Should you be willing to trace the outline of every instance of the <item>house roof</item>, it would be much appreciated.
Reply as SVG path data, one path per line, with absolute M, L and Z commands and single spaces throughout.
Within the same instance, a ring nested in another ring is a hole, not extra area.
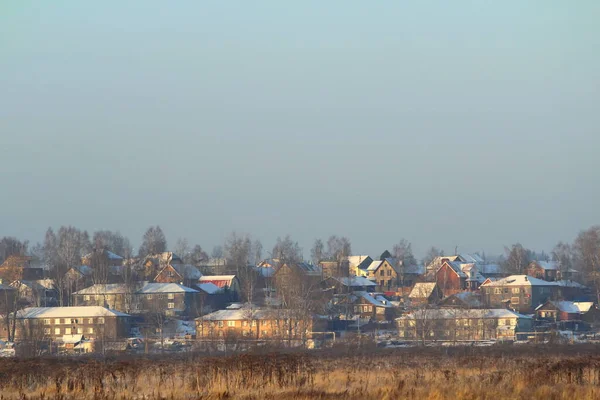
M 176 264 L 171 266 L 177 271 L 177 273 L 185 279 L 195 279 L 195 280 L 199 279 L 202 275 L 198 268 L 193 265 L 185 264 Z
M 462 278 L 466 278 L 468 276 L 463 272 L 462 267 L 463 264 L 457 261 L 447 261 L 440 266 L 440 270 L 442 268 L 444 264 L 447 264 L 452 270 L 456 272 L 458 276 Z
M 236 277 L 235 275 L 203 275 L 199 280 L 200 283 L 212 283 L 220 288 L 227 286 L 231 288 L 233 281 Z
M 140 289 L 137 293 L 144 293 L 148 294 L 153 293 L 181 293 L 185 292 L 192 293 L 197 293 L 198 291 L 180 284 L 174 283 L 148 283 Z
M 561 281 L 556 281 L 556 284 L 562 287 L 585 288 L 586 288 L 586 286 L 574 281 L 568 280 L 559 280 Z
M 433 293 L 436 288 L 437 284 L 434 282 L 417 282 L 413 287 L 409 295 L 409 299 L 418 299 L 429 298 Z
M 175 283 L 155 283 L 141 282 L 142 287 L 134 291 L 134 293 L 143 293 L 147 294 L 156 293 L 168 293 L 197 292 L 197 291 L 188 287 Z M 129 291 L 126 284 L 117 283 L 115 284 L 96 284 L 72 294 L 75 295 L 90 295 L 113 294 L 123 294 Z
M 273 276 L 275 272 L 275 268 L 267 266 L 255 266 L 257 267 L 253 267 L 253 268 L 257 273 L 263 277 L 268 278 Z
M 505 309 L 425 309 L 403 315 L 395 320 L 420 319 L 426 318 L 429 319 L 455 319 L 460 318 L 483 319 L 513 318 L 528 319 L 532 319 L 531 317 Z
M 525 275 L 511 275 L 511 276 L 491 282 L 485 282 L 484 286 L 488 287 L 505 286 L 558 286 L 557 282 L 550 282 L 529 276 Z
M 362 298 L 366 300 L 373 305 L 377 307 L 391 308 L 394 306 L 387 299 L 380 294 L 375 293 L 371 293 L 363 291 L 356 291 L 351 295 L 357 298 Z
M 466 292 L 460 292 L 448 297 L 455 297 L 459 299 L 465 303 L 466 304 L 472 307 L 480 307 L 482 304 L 479 296 L 476 294 L 472 292 L 464 291 Z
M 531 262 L 534 263 L 540 267 L 545 270 L 558 270 L 559 265 L 558 264 L 556 261 L 535 261 Z
M 466 263 L 470 263 L 483 264 L 485 261 L 478 255 L 476 254 L 462 253 L 457 257 L 461 260 Z
M 17 318 L 23 319 L 40 318 L 59 318 L 82 317 L 97 317 L 130 316 L 124 313 L 98 306 L 78 306 L 76 307 L 34 307 L 26 308 L 17 312 Z
M 73 270 L 84 276 L 91 276 L 93 272 L 92 268 L 90 266 L 84 265 L 80 265 L 82 266 L 77 266 L 72 268 L 72 270 Z
M 352 268 L 357 268 L 366 269 L 368 266 L 372 261 L 371 257 L 367 255 L 354 255 L 352 256 L 348 256 L 349 267 Z
M 374 287 L 378 285 L 376 283 L 362 276 L 354 276 L 350 277 L 331 277 L 331 279 L 335 280 L 345 286 L 350 287 Z
M 386 261 L 384 260 L 375 260 L 370 263 L 371 264 L 367 267 L 367 271 L 375 271 Z
M 43 279 L 41 280 L 20 280 L 12 282 L 10 286 L 17 288 L 22 285 L 23 286 L 30 288 L 34 290 L 53 289 L 54 287 L 54 280 L 50 279 Z
M 594 305 L 594 303 L 592 302 L 573 302 L 574 305 L 579 309 L 580 313 L 587 313 Z
M 221 291 L 221 288 L 214 284 L 209 282 L 205 282 L 207 283 L 200 283 L 196 285 L 199 289 L 209 294 L 213 294 L 217 293 Z
M 221 321 L 244 320 L 257 320 L 266 319 L 283 318 L 287 317 L 291 314 L 291 310 L 279 309 L 272 309 L 252 308 L 246 307 L 235 309 L 231 309 L 219 310 L 195 319 L 202 321 Z

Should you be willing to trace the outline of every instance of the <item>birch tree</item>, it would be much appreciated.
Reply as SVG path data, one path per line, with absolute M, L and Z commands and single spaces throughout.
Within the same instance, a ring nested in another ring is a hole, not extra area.
M 152 226 L 148 228 L 143 237 L 142 244 L 139 249 L 139 256 L 144 257 L 148 255 L 161 253 L 167 251 L 167 241 L 165 236 L 161 228 L 157 225 L 158 226 Z

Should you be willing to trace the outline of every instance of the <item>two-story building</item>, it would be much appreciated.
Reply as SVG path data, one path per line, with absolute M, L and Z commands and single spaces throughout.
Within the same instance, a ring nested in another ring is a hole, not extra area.
M 394 290 L 399 286 L 398 272 L 392 264 L 391 259 L 380 260 L 372 261 L 370 265 L 367 267 L 366 274 L 367 278 L 373 281 L 377 284 L 377 290 L 382 291 L 389 291 Z
M 88 307 L 82 307 L 34 307 L 21 310 L 16 313 L 16 323 L 15 340 L 51 340 L 56 341 L 61 340 L 66 335 L 83 335 L 87 338 L 92 339 L 114 340 L 128 337 L 130 333 L 130 315 L 101 307 L 92 306 Z M 8 330 L 6 324 L 2 324 L 0 330 L 2 339 L 8 338 Z
M 251 307 L 239 307 L 241 308 L 221 310 L 196 318 L 197 338 L 204 339 L 219 339 L 252 340 L 269 339 L 292 340 L 304 340 L 310 338 L 312 332 L 313 320 L 312 316 L 301 311 L 278 309 L 267 309 Z
M 560 286 L 555 282 L 550 282 L 529 276 L 525 275 L 514 275 L 495 281 L 486 281 L 480 288 L 483 302 L 486 307 L 497 308 L 509 308 L 521 313 L 533 313 L 536 307 L 548 300 L 556 300 L 560 295 Z
M 526 333 L 532 331 L 533 318 L 504 309 L 458 309 L 420 309 L 404 315 L 396 319 L 400 338 L 424 342 L 435 341 L 470 341 L 493 340 L 517 340 L 520 333 Z

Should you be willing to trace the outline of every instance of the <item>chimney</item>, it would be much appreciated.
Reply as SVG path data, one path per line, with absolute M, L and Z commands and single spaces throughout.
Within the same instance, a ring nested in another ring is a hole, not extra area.
M 525 277 L 526 278 L 524 278 L 527 283 L 528 279 L 527 275 L 526 274 Z

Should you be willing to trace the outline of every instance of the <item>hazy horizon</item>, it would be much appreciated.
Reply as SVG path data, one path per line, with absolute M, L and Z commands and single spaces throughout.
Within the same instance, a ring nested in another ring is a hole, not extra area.
M 147 227 L 159 224 L 172 247 L 180 236 L 209 250 L 233 231 L 253 234 L 269 251 L 277 238 L 289 234 L 303 247 L 306 257 L 315 239 L 335 234 L 350 237 L 354 254 L 378 255 L 405 237 L 419 259 L 432 244 L 446 251 L 501 253 L 504 246 L 518 242 L 536 251 L 549 251 L 560 240 L 571 242 L 580 230 L 599 223 L 600 75 L 600 2 L 561 2 L 435 3 L 357 2 L 202 2 L 84 3 L 65 1 L 56 3 L 3 3 L 0 19 L 0 129 L 3 147 L 0 168 L 4 189 L 1 201 L 0 234 L 41 242 L 48 226 L 72 225 L 90 232 L 101 229 L 121 230 L 137 249 Z

